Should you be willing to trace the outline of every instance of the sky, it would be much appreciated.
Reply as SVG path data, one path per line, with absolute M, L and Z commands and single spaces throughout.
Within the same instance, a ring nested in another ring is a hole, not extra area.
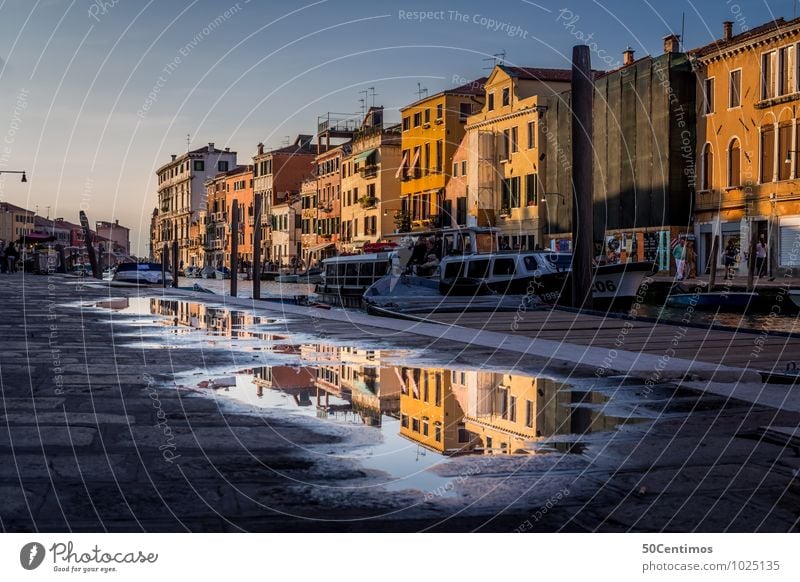
M 388 120 L 399 120 L 398 109 L 416 100 L 420 86 L 432 94 L 486 75 L 500 52 L 509 65 L 570 68 L 571 46 L 589 43 L 593 69 L 619 67 L 624 49 L 630 45 L 638 56 L 663 53 L 663 35 L 684 31 L 684 47 L 688 50 L 721 37 L 723 20 L 733 20 L 735 34 L 778 17 L 793 18 L 793 0 L 612 0 L 587 0 L 403 1 L 304 0 L 275 2 L 259 0 L 0 0 L 0 171 L 26 170 L 29 182 L 21 183 L 17 174 L 0 174 L 0 200 L 75 222 L 82 208 L 92 221 L 117 219 L 130 228 L 133 251 L 146 254 L 150 216 L 156 204 L 155 170 L 175 155 L 193 149 L 211 142 L 238 152 L 239 163 L 249 163 L 258 143 L 277 148 L 300 133 L 315 134 L 318 117 L 329 112 L 360 113 L 365 90 L 368 104 L 385 106 Z

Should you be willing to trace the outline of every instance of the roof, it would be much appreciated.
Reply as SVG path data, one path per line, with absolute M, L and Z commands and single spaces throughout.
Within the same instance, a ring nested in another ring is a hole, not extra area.
M 482 77 L 456 87 L 444 90 L 429 96 L 427 96 L 401 108 L 401 112 L 420 103 L 445 95 L 464 95 L 483 96 L 485 91 L 485 85 L 488 80 L 488 77 Z
M 4 212 L 7 211 L 15 212 L 34 213 L 34 212 L 7 202 L 0 202 L 0 207 Z
M 765 34 L 776 33 L 783 31 L 788 28 L 800 26 L 800 18 L 787 21 L 781 17 L 748 30 L 732 36 L 729 40 L 718 39 L 706 45 L 688 51 L 688 54 L 694 57 L 699 58 L 722 51 L 728 48 L 754 39 Z
M 547 82 L 571 82 L 571 69 L 556 69 L 533 67 L 521 67 L 502 65 L 497 66 L 512 77 Z

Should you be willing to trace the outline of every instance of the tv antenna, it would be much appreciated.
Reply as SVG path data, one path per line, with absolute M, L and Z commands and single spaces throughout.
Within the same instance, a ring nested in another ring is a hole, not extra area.
M 186 135 L 187 151 L 187 153 L 190 149 L 190 134 L 187 133 Z
M 361 105 L 361 109 L 362 117 L 366 115 L 367 105 L 367 100 L 369 91 L 365 89 L 366 90 L 359 91 L 359 94 L 364 96 L 358 99 Z
M 495 53 L 490 57 L 482 59 L 486 62 L 490 61 L 493 63 L 489 66 L 483 67 L 485 69 L 493 69 L 496 65 L 505 65 L 506 52 L 503 48 L 499 53 Z
M 423 87 L 422 87 L 420 82 L 417 82 L 418 89 L 417 90 L 417 94 L 418 100 L 422 98 L 423 92 L 427 97 L 428 93 L 428 89 Z
M 371 103 L 371 107 L 375 107 L 375 98 L 377 94 L 375 88 L 376 87 L 369 87 L 368 89 L 370 93 Z

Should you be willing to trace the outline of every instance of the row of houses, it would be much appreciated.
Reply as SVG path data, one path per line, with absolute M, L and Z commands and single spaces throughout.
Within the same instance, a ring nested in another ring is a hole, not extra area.
M 509 248 L 571 248 L 572 179 L 570 70 L 511 66 L 500 63 L 487 76 L 423 97 L 400 109 L 397 122 L 387 122 L 383 107 L 371 107 L 363 116 L 328 114 L 318 118 L 316 134 L 300 135 L 291 145 L 267 151 L 261 143 L 245 165 L 239 165 L 236 152 L 210 145 L 174 157 L 158 170 L 158 202 L 151 223 L 151 254 L 158 257 L 165 244 L 177 243 L 182 265 L 222 265 L 230 263 L 232 206 L 238 205 L 240 258 L 245 268 L 252 262 L 255 228 L 260 228 L 263 260 L 277 266 L 310 265 L 336 253 L 353 253 L 391 233 L 473 225 L 497 227 Z M 614 260 L 650 260 L 666 271 L 671 268 L 670 241 L 682 236 L 695 240 L 700 270 L 722 263 L 721 251 L 712 257 L 713 240 L 721 250 L 731 243 L 741 250 L 740 260 L 758 237 L 767 244 L 771 268 L 800 267 L 800 164 L 797 121 L 800 96 L 800 20 L 776 20 L 735 35 L 731 22 L 722 23 L 722 37 L 705 46 L 686 51 L 677 35 L 664 36 L 662 54 L 637 58 L 631 49 L 624 50 L 620 69 L 594 72 L 594 237 L 598 252 Z M 255 225 L 256 199 L 262 200 L 262 222 Z
M 0 247 L 5 248 L 8 243 L 33 244 L 39 241 L 44 241 L 61 247 L 65 252 L 66 268 L 70 269 L 76 265 L 88 263 L 84 232 L 82 226 L 59 218 L 50 219 L 39 215 L 34 211 L 6 202 L 0 202 Z M 96 221 L 94 229 L 90 230 L 96 253 L 103 267 L 111 266 L 126 260 L 132 260 L 130 249 L 130 229 L 120 224 L 118 219 L 114 221 Z

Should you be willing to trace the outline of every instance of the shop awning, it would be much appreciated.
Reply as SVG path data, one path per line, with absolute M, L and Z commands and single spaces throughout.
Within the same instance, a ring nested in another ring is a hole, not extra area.
M 322 244 L 307 248 L 306 251 L 309 253 L 311 253 L 319 251 L 334 245 L 335 243 L 331 242 L 327 242 Z
M 408 151 L 403 153 L 401 162 L 399 166 L 395 175 L 395 179 L 400 179 L 403 177 L 405 169 L 408 163 Z
M 354 157 L 354 163 L 360 163 L 365 161 L 371 156 L 377 152 L 377 148 L 374 148 L 363 152 L 359 154 Z

